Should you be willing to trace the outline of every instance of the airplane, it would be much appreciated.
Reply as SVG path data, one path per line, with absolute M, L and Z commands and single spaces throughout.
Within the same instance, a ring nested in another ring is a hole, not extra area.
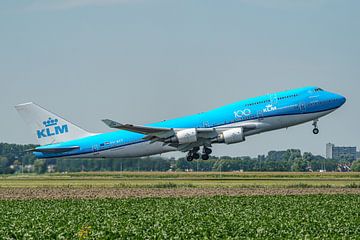
M 117 131 L 102 133 L 91 133 L 51 112 L 31 102 L 17 105 L 16 109 L 20 115 L 31 128 L 40 146 L 29 150 L 38 158 L 54 158 L 65 157 L 88 158 L 123 158 L 148 156 L 173 151 L 187 152 L 186 159 L 190 161 L 198 159 L 208 160 L 212 151 L 211 147 L 215 144 L 232 144 L 244 142 L 247 137 L 269 131 L 290 127 L 312 121 L 314 135 L 319 133 L 318 124 L 319 118 L 329 114 L 343 105 L 347 101 L 344 96 L 326 91 L 318 87 L 306 87 L 297 89 L 270 94 L 244 100 L 205 112 L 201 113 L 145 125 L 122 124 L 109 119 L 102 120 L 107 126 Z

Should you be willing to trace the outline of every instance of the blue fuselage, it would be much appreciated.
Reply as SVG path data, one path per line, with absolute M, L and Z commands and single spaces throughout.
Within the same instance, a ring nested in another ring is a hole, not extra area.
M 145 125 L 154 127 L 183 129 L 190 128 L 217 128 L 230 125 L 240 124 L 246 122 L 262 122 L 267 123 L 268 127 L 247 133 L 247 135 L 251 135 L 280 128 L 284 128 L 302 123 L 307 121 L 314 120 L 327 114 L 343 105 L 346 100 L 343 96 L 325 91 L 319 88 L 313 87 L 304 88 L 270 94 L 265 95 L 241 101 L 212 110 L 197 114 Z M 34 154 L 40 158 L 47 158 L 68 156 L 81 157 L 102 157 L 101 152 L 107 152 L 114 151 L 147 142 L 143 139 L 144 135 L 127 131 L 122 130 L 113 132 L 99 134 L 92 136 L 61 143 L 38 147 L 40 149 L 50 147 L 60 147 L 79 146 L 79 149 L 64 153 L 45 153 L 35 152 Z M 161 151 L 150 151 L 149 155 L 163 152 L 172 151 L 168 148 Z M 128 156 L 142 156 L 147 154 L 135 154 L 128 154 Z M 131 149 L 136 152 L 136 147 Z M 126 154 L 119 157 L 127 156 Z

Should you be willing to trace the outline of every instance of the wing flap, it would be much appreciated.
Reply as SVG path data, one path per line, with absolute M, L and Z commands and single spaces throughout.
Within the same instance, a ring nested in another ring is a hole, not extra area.
M 111 128 L 113 128 L 130 131 L 138 133 L 147 135 L 152 134 L 157 134 L 170 131 L 174 129 L 170 128 L 160 128 L 156 127 L 140 126 L 129 124 L 122 124 L 112 120 L 108 119 L 103 119 L 105 120 L 102 120 L 105 124 Z

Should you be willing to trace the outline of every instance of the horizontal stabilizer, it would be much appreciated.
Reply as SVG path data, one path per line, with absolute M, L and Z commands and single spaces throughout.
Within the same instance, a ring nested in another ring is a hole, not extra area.
M 28 152 L 33 152 L 50 153 L 62 153 L 80 149 L 80 147 L 78 146 L 71 146 L 69 147 L 64 147 L 48 148 L 40 148 L 30 149 L 26 151 Z

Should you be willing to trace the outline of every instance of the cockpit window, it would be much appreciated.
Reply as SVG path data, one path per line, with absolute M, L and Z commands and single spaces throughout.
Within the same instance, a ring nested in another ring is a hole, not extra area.
M 317 92 L 322 91 L 324 91 L 324 90 L 320 88 L 317 88 L 313 91 Z

